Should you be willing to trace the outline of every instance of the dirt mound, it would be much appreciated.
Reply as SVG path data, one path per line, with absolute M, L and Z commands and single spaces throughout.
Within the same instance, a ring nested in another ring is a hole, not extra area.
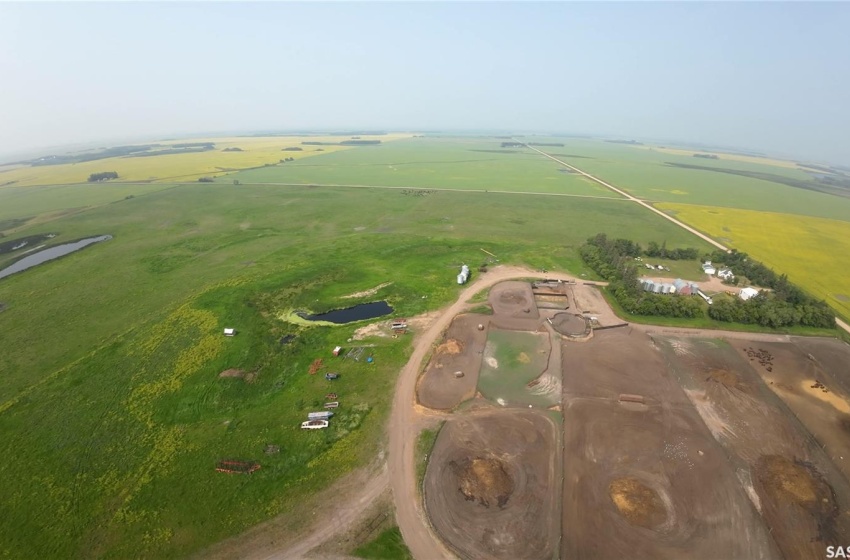
M 812 517 L 817 527 L 818 541 L 829 542 L 839 540 L 837 522 L 840 512 L 835 493 L 833 489 L 821 474 L 817 472 L 811 464 L 800 460 L 792 460 L 776 455 L 761 456 L 755 467 L 755 475 L 768 500 L 780 508 L 792 504 L 800 507 Z
M 223 371 L 219 374 L 219 378 L 243 378 L 246 373 L 244 370 L 231 368 Z
M 443 343 L 439 345 L 436 349 L 436 354 L 446 354 L 455 355 L 460 354 L 463 350 L 463 344 L 459 341 L 455 339 L 449 339 Z
M 517 305 L 526 305 L 529 301 L 524 292 L 518 291 L 513 291 L 511 290 L 502 292 L 499 296 L 499 301 L 503 303 Z
M 466 460 L 459 464 L 454 462 L 450 465 L 455 472 L 460 483 L 459 490 L 468 501 L 475 501 L 487 508 L 494 504 L 501 508 L 505 506 L 514 490 L 514 481 L 506 471 L 502 462 L 494 458 L 475 458 L 470 461 Z
M 735 388 L 743 391 L 747 386 L 741 379 L 740 377 L 731 371 L 718 369 L 711 371 L 706 379 L 707 382 L 713 382 L 718 383 L 728 388 Z
M 522 352 L 517 356 L 517 361 L 524 364 L 527 364 L 531 362 L 531 359 L 526 352 Z
M 574 337 L 584 335 L 588 330 L 588 326 L 587 322 L 583 317 L 569 313 L 558 313 L 552 318 L 550 322 L 555 331 L 563 335 Z
M 775 455 L 769 455 L 761 458 L 756 466 L 756 474 L 763 486 L 775 499 L 800 505 L 808 508 L 819 503 L 826 497 L 827 503 L 832 493 L 830 487 L 804 463 L 797 461 L 792 461 L 784 457 Z
M 659 525 L 665 521 L 667 516 L 663 504 L 656 491 L 646 485 L 634 477 L 624 477 L 612 481 L 609 485 L 609 495 L 618 510 L 631 524 L 650 529 Z

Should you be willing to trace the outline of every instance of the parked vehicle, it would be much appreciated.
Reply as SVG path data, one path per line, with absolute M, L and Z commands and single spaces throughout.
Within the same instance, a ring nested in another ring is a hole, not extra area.
M 312 412 L 308 413 L 308 420 L 320 419 L 324 419 L 326 420 L 333 416 L 334 413 L 329 411 L 322 411 L 318 412 Z
M 326 373 L 325 376 L 326 380 L 333 380 L 338 379 L 339 375 L 338 373 Z
M 325 409 L 334 409 L 339 407 L 339 402 L 327 402 L 323 405 Z
M 301 429 L 320 429 L 327 428 L 329 424 L 328 420 L 317 419 L 309 420 L 301 423 Z

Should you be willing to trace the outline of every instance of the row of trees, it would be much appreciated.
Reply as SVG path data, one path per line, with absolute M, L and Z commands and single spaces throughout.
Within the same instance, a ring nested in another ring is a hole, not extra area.
M 88 182 L 98 182 L 106 180 L 115 179 L 119 177 L 118 173 L 114 171 L 108 171 L 106 172 L 94 173 L 89 176 Z
M 623 308 L 629 313 L 641 315 L 693 318 L 704 315 L 702 300 L 686 297 L 681 297 L 644 292 L 638 279 L 638 270 L 634 263 L 634 257 L 642 253 L 639 244 L 623 239 L 608 239 L 605 234 L 599 234 L 579 248 L 579 252 L 586 264 L 609 282 L 609 291 Z
M 739 298 L 717 298 L 708 311 L 709 317 L 718 321 L 756 324 L 767 327 L 776 328 L 799 325 L 823 328 L 835 328 L 835 315 L 829 307 L 823 302 L 814 301 L 795 305 L 780 299 L 773 294 L 763 292 L 758 295 L 742 302 Z
M 646 256 L 654 258 L 659 258 L 673 260 L 695 260 L 701 256 L 697 248 L 684 248 L 668 249 L 665 241 L 660 244 L 653 241 L 649 242 L 646 250 L 638 243 L 631 240 L 619 238 L 609 240 L 604 234 L 600 234 L 593 239 L 593 243 L 589 240 L 591 244 L 598 243 L 602 246 L 612 246 L 621 256 L 634 257 Z
M 695 260 L 700 256 L 697 248 L 685 248 L 667 249 L 665 240 L 659 247 L 658 242 L 650 241 L 644 254 L 650 257 L 667 259 L 672 260 Z

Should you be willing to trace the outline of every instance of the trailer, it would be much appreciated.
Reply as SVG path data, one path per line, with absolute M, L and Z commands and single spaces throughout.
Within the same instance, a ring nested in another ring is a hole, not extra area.
M 322 411 L 318 412 L 311 412 L 307 414 L 308 420 L 312 420 L 321 419 L 326 420 L 332 417 L 334 413 L 329 411 Z
M 339 407 L 339 402 L 335 401 L 333 402 L 327 402 L 323 405 L 325 409 L 335 409 Z
M 317 419 L 315 420 L 309 420 L 301 423 L 301 429 L 321 429 L 329 427 L 329 422 L 326 420 Z

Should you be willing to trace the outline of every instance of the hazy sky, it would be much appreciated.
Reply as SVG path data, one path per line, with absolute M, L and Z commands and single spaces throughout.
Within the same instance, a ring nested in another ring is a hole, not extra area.
M 534 130 L 677 139 L 761 149 L 850 164 L 850 4 L 838 3 L 281 3 L 194 3 L 118 3 L 0 4 L 0 154 L 60 144 L 218 131 L 329 128 Z

